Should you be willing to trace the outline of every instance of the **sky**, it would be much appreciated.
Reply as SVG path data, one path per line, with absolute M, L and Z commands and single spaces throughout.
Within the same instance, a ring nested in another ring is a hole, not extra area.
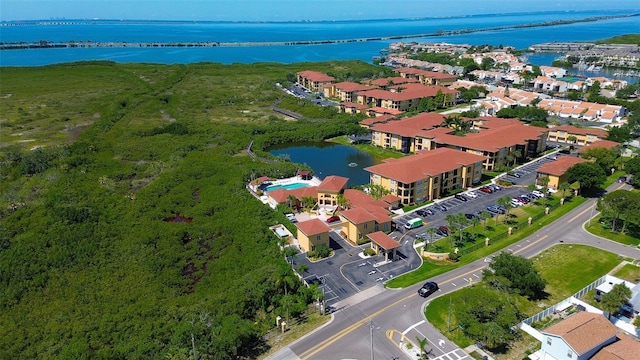
M 164 20 L 256 21 L 349 20 L 430 17 L 535 11 L 620 10 L 632 9 L 638 11 L 640 7 L 640 0 L 614 0 L 608 1 L 594 0 L 457 0 L 262 0 L 68 0 L 0 0 L 0 20 L 85 19 Z

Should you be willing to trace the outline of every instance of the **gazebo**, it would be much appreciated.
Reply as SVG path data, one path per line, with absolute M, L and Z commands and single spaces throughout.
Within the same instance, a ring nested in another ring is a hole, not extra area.
M 366 235 L 371 241 L 371 247 L 377 254 L 384 253 L 385 255 L 385 262 L 391 261 L 395 259 L 396 248 L 400 247 L 400 243 L 390 237 L 385 233 L 381 231 L 371 233 Z M 389 258 L 389 253 L 392 255 Z
M 312 177 L 311 171 L 307 170 L 298 170 L 296 174 L 302 180 L 311 180 L 313 176 Z

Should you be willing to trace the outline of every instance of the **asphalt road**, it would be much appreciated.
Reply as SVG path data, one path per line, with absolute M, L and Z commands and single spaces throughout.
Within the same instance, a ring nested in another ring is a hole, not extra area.
M 419 297 L 416 292 L 422 283 L 402 290 L 380 289 L 374 296 L 364 291 L 350 298 L 343 308 L 334 314 L 332 321 L 274 355 L 269 359 L 370 359 L 372 350 L 371 339 L 373 339 L 373 352 L 376 359 L 410 359 L 399 347 L 403 334 L 414 343 L 417 337 L 430 339 L 427 348 L 432 350 L 432 359 L 472 359 L 424 320 L 423 310 L 427 303 L 434 298 L 456 290 L 480 279 L 482 271 L 488 263 L 483 258 L 473 263 L 428 280 L 435 281 L 440 285 L 440 290 L 426 299 Z M 591 199 L 567 214 L 559 220 L 504 250 L 527 257 L 531 257 L 552 246 L 561 243 L 583 244 L 600 248 L 627 257 L 640 259 L 640 250 L 591 235 L 583 229 L 583 225 L 597 212 L 593 209 L 596 199 Z M 609 191 L 630 186 L 617 183 L 609 187 Z

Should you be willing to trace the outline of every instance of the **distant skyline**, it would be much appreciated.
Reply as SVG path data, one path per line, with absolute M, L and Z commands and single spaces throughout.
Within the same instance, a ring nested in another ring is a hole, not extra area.
M 165 0 L 0 0 L 0 21 L 19 20 L 78 19 L 169 20 L 251 21 L 299 21 L 384 19 L 452 16 L 540 11 L 621 10 L 640 11 L 640 4 L 639 0 L 615 0 L 611 1 L 593 0 L 534 0 L 524 1 L 502 0 L 457 0 L 443 1 L 421 0 L 175 0 L 171 1 Z

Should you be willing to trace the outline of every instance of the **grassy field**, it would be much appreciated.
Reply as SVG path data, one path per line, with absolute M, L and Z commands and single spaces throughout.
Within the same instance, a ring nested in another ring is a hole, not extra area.
M 431 277 L 444 273 L 453 269 L 467 264 L 507 247 L 512 244 L 532 234 L 556 220 L 576 207 L 583 203 L 587 199 L 580 197 L 574 197 L 571 201 L 567 201 L 564 205 L 559 207 L 542 218 L 529 225 L 514 231 L 513 235 L 497 241 L 492 241 L 490 247 L 483 247 L 469 254 L 463 255 L 458 263 L 440 262 L 425 261 L 423 265 L 417 270 L 398 277 L 386 283 L 386 286 L 392 288 L 403 288 L 425 280 Z M 500 234 L 504 234 L 507 230 L 509 226 L 503 223 L 504 215 L 501 215 L 497 221 L 495 217 L 492 219 L 487 220 L 487 229 L 478 231 L 480 240 L 488 237 L 491 239 Z M 429 251 L 439 252 L 440 250 L 447 252 L 450 248 L 448 238 L 443 238 L 430 246 Z M 535 214 L 543 213 L 545 208 L 544 204 L 529 206 Z M 526 217 L 521 215 L 519 221 L 525 221 L 531 214 L 522 210 Z M 556 197 L 553 201 L 559 201 Z M 467 232 L 473 231 L 467 228 Z
M 609 229 L 605 229 L 599 221 L 600 217 L 601 216 L 597 216 L 591 220 L 590 224 L 586 225 L 585 228 L 591 233 L 598 236 L 621 243 L 621 244 L 637 246 L 640 245 L 640 239 L 625 234 L 619 233 L 614 233 Z
M 290 121 L 269 110 L 272 104 L 285 95 L 275 83 L 287 84 L 299 70 L 316 70 L 332 74 L 341 79 L 371 77 L 390 70 L 357 61 L 286 64 L 267 63 L 226 65 L 209 63 L 181 65 L 127 64 L 97 61 L 28 68 L 0 67 L 2 82 L 0 97 L 0 237 L 0 358 L 50 359 L 65 358 L 186 358 L 191 350 L 192 333 L 200 358 L 225 359 L 235 357 L 256 358 L 274 346 L 261 338 L 273 328 L 276 316 L 287 313 L 294 319 L 302 314 L 317 293 L 303 286 L 283 257 L 268 227 L 288 220 L 256 199 L 244 188 L 248 182 L 260 176 L 280 177 L 294 174 L 299 165 L 286 161 L 267 163 L 248 157 L 245 148 L 254 139 L 254 151 L 259 154 L 266 145 L 296 141 L 318 141 L 350 133 L 359 128 L 355 117 L 345 116 L 309 121 Z M 192 222 L 172 222 L 178 213 Z
M 613 275 L 615 276 L 633 283 L 637 283 L 640 282 L 640 266 L 631 264 L 626 264 Z
M 521 296 L 513 296 L 513 301 L 524 316 L 531 316 L 549 306 L 571 295 L 612 270 L 621 260 L 614 254 L 586 246 L 572 245 L 557 245 L 539 254 L 533 260 L 536 268 L 547 282 L 545 290 L 549 295 L 546 299 L 536 302 L 532 302 Z M 472 339 L 467 338 L 457 327 L 454 315 L 451 320 L 451 325 L 449 328 L 449 310 L 450 302 L 454 308 L 460 292 L 456 292 L 431 300 L 425 314 L 429 322 L 431 323 L 460 347 L 465 347 L 474 343 Z M 524 352 L 518 354 L 510 353 L 501 355 L 501 359 L 514 359 L 523 357 Z M 521 343 L 517 343 L 513 346 L 521 351 L 526 351 L 531 346 Z M 591 265 L 587 267 L 582 265 L 586 263 Z M 582 270 L 576 272 L 576 267 Z

